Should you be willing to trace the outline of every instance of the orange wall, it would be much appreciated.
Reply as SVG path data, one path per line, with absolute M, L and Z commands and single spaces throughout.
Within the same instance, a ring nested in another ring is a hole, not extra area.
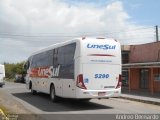
M 140 68 L 130 68 L 130 74 L 131 86 L 130 84 L 131 90 L 138 90 L 139 89 L 140 77 Z M 154 83 L 154 92 L 160 92 L 160 81 L 155 81 L 155 79 L 153 85 Z M 149 69 L 149 89 L 151 92 L 151 77 L 150 79 L 151 73 L 151 69 Z M 158 74 L 158 69 L 156 68 L 154 68 L 153 72 L 153 76 L 156 74 Z
M 135 89 L 135 90 L 139 89 L 139 77 L 140 79 L 139 73 L 139 69 L 137 68 L 130 68 L 130 74 L 131 86 L 130 84 L 131 89 Z
M 154 80 L 154 91 L 156 92 L 160 92 L 160 81 L 158 81 Z M 158 72 L 158 68 L 155 68 L 153 72 L 154 75 L 159 74 L 160 74 L 159 71 L 160 73 L 160 67 Z
M 129 63 L 138 63 L 155 62 L 160 62 L 160 41 L 158 42 L 151 43 L 139 45 L 134 45 L 130 47 L 129 59 Z M 131 91 L 133 89 L 137 90 L 139 89 L 140 73 L 140 68 L 130 68 L 130 87 Z M 153 80 L 151 78 L 151 69 L 149 69 L 149 87 L 148 85 L 150 92 L 152 89 L 152 81 L 155 81 L 153 83 L 154 91 L 156 92 L 160 92 L 160 81 L 158 81 L 154 80 L 154 76 L 157 74 L 160 74 L 159 70 L 158 72 L 158 68 L 154 68 L 153 73 Z
M 156 92 L 160 92 L 160 81 L 154 81 L 154 91 Z

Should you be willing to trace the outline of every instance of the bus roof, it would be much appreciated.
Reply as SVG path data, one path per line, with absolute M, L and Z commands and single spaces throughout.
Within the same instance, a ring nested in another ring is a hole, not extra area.
M 54 44 L 49 46 L 37 51 L 32 53 L 31 56 L 38 54 L 42 52 L 43 52 L 54 49 L 55 48 L 66 45 L 67 44 L 72 43 L 80 40 L 78 39 L 73 39 L 75 40 L 71 40 L 67 41 Z
M 99 39 L 108 40 L 112 40 L 117 41 L 115 39 L 111 38 L 102 38 L 88 37 L 80 37 L 82 38 L 77 38 L 63 42 L 51 45 L 47 47 L 32 53 L 30 57 L 37 54 L 50 50 L 51 50 L 55 48 L 69 44 L 75 42 L 80 42 L 84 40 L 88 40 Z

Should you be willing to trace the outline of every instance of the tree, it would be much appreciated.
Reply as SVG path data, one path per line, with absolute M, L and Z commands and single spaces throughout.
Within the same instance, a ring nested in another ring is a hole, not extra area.
M 21 75 L 25 74 L 25 70 L 24 70 L 23 66 L 25 62 L 23 61 L 24 62 L 16 63 L 4 63 L 5 67 L 6 78 L 11 79 L 13 79 L 14 78 L 16 74 L 23 74 Z

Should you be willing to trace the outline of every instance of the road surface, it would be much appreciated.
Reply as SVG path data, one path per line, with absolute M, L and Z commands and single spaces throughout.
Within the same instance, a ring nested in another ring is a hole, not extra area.
M 8 96 L 10 98 L 6 101 L 9 103 L 9 101 L 16 101 L 16 104 L 20 104 L 21 107 L 17 107 L 17 113 L 18 113 L 20 108 L 24 110 L 20 110 L 22 115 L 23 113 L 29 113 L 38 114 L 42 116 L 46 119 L 51 119 L 51 115 L 62 115 L 59 117 L 63 117 L 68 119 L 72 119 L 74 120 L 71 115 L 75 115 L 80 119 L 84 119 L 85 115 L 92 115 L 93 118 L 98 119 L 96 116 L 102 116 L 106 114 L 160 114 L 160 106 L 149 104 L 138 102 L 127 100 L 125 100 L 120 98 L 100 99 L 102 100 L 93 99 L 88 102 L 82 102 L 75 100 L 66 99 L 62 99 L 57 103 L 52 103 L 50 100 L 49 95 L 44 94 L 40 93 L 36 95 L 32 95 L 29 90 L 26 89 L 25 84 L 19 83 L 12 83 L 6 82 L 6 85 L 2 88 L 0 88 L 0 92 L 3 93 L 3 97 L 1 93 L 0 96 L 2 100 L 4 96 Z M 13 108 L 14 105 L 9 105 Z M 67 117 L 66 114 L 70 114 Z M 30 111 L 28 112 L 23 112 L 25 111 Z M 13 104 L 15 103 L 10 103 Z

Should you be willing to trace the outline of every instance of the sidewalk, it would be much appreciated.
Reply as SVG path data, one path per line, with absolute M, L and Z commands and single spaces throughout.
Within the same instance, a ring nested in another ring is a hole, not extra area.
M 121 98 L 125 99 L 132 100 L 140 102 L 148 103 L 151 104 L 160 105 L 160 93 L 159 93 L 152 95 L 148 92 L 140 91 L 142 92 L 137 91 L 133 91 L 129 92 L 128 90 L 122 90 L 122 93 Z

